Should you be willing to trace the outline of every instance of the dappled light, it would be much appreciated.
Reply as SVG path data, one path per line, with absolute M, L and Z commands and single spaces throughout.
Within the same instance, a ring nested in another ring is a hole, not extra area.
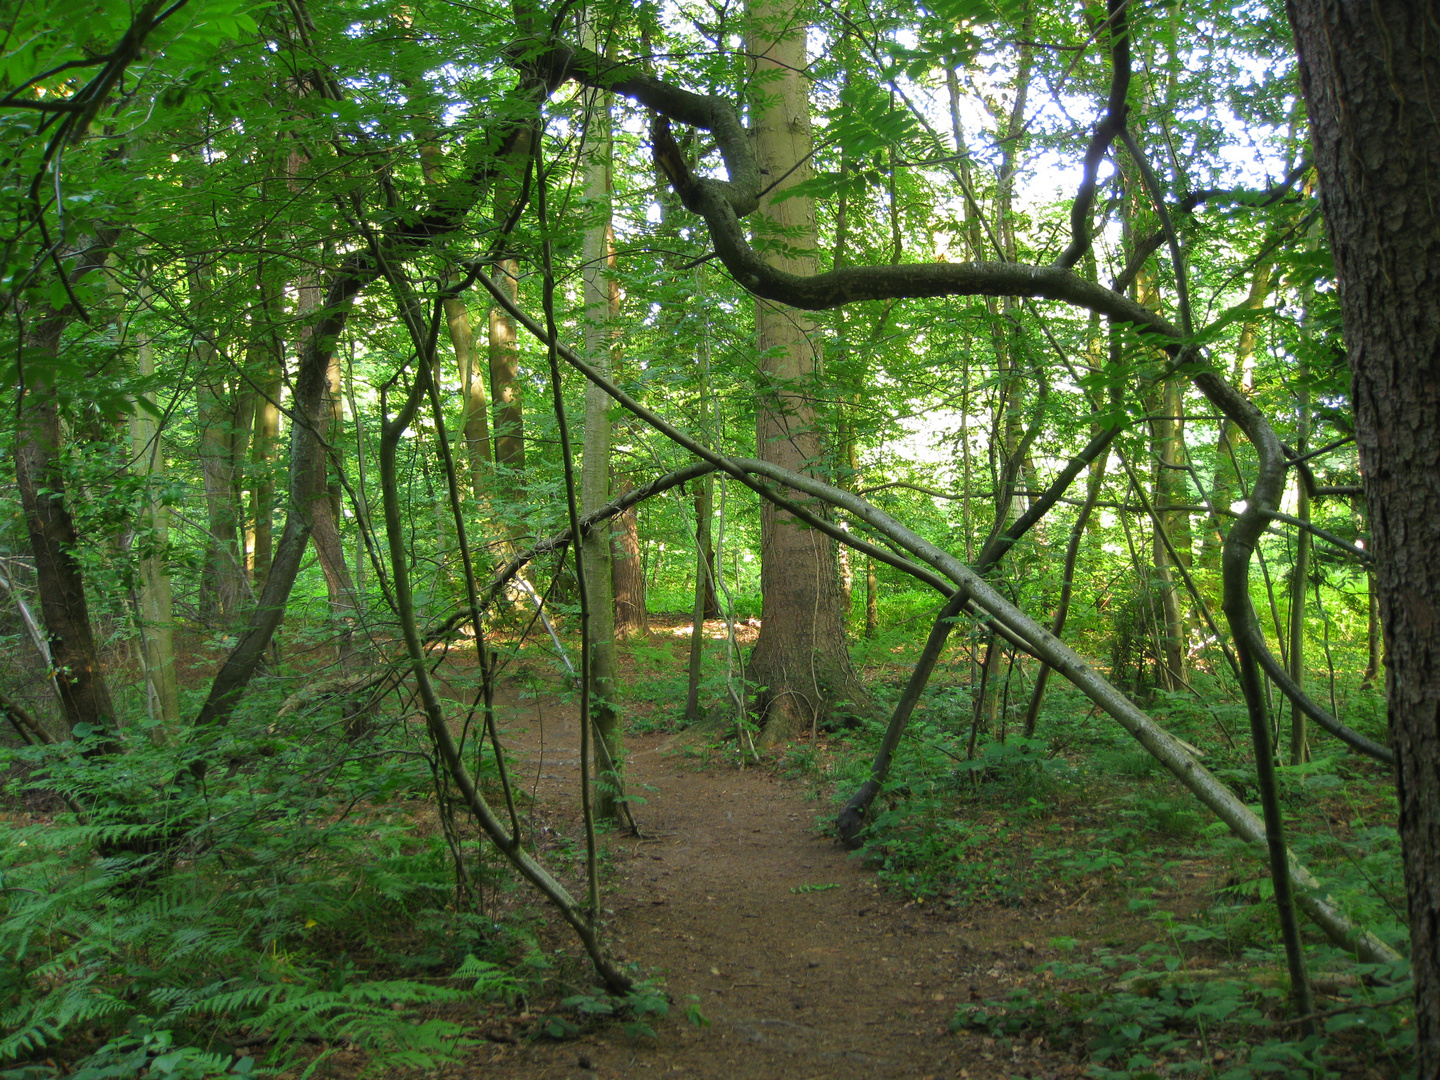
M 881 2 L 514 6 L 52 0 L 18 7 L 0 35 L 0 282 L 9 402 L 0 444 L 0 1078 L 640 1075 L 899 1078 L 1430 1077 L 1440 1073 L 1440 754 L 1434 614 L 1440 607 L 1439 233 L 1429 186 L 1440 171 L 1433 11 L 1404 3 Z

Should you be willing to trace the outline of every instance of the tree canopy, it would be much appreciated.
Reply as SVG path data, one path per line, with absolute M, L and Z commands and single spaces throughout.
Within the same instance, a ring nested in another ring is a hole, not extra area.
M 1287 846 L 1282 770 L 1333 758 L 1402 774 L 1422 1070 L 1440 1063 L 1440 963 L 1433 914 L 1435 791 L 1418 763 L 1433 745 L 1433 663 L 1413 598 L 1435 592 L 1422 541 L 1438 518 L 1433 499 L 1398 497 L 1435 459 L 1424 437 L 1389 471 L 1392 423 L 1425 430 L 1434 382 L 1379 378 L 1412 339 L 1418 370 L 1434 373 L 1436 256 L 1423 150 L 1387 198 L 1420 246 L 1410 262 L 1369 251 L 1371 162 L 1336 115 L 1397 115 L 1422 127 L 1434 51 L 1404 52 L 1404 79 L 1359 78 L 1399 13 L 1359 16 L 1352 80 L 1314 73 L 1310 5 L 987 2 L 568 5 L 186 0 L 129 7 L 56 0 L 11 12 L 0 48 L 6 425 L 0 578 L 14 607 L 0 707 L 76 820 L 73 844 L 115 860 L 122 892 L 174 872 L 213 813 L 205 799 L 266 765 L 256 718 L 294 713 L 300 683 L 339 718 L 311 749 L 355 769 L 408 715 L 421 717 L 437 795 L 570 924 L 612 992 L 634 992 L 603 938 L 594 817 L 637 827 L 625 780 L 619 643 L 644 636 L 645 607 L 685 609 L 693 625 L 686 716 L 733 733 L 742 754 L 840 724 L 884 729 L 866 779 L 839 812 L 840 837 L 861 843 L 934 667 L 964 638 L 971 760 L 980 736 L 1035 735 L 1053 674 L 1113 720 L 1237 837 L 1265 848 L 1296 1015 L 1316 1014 L 1297 912 L 1365 964 L 1400 965 L 1405 943 L 1365 925 Z M 537 632 L 577 692 L 587 874 L 580 890 L 540 856 L 519 814 L 493 706 L 496 688 Z M 1165 726 L 1179 699 L 1201 703 L 1246 771 L 1242 784 Z M 908 641 L 911 672 L 898 688 L 868 683 L 857 651 L 889 632 Z M 86 762 L 148 761 L 143 784 L 106 788 Z M 1375 699 L 1382 617 L 1392 655 L 1389 734 Z M 15 1057 L 49 1038 L 17 989 Z M 1380 332 L 1394 307 L 1422 313 L 1412 333 Z M 723 617 L 725 645 L 707 651 L 700 627 Z M 736 626 L 759 617 L 754 654 L 739 649 Z M 1398 265 L 1429 267 L 1391 285 Z

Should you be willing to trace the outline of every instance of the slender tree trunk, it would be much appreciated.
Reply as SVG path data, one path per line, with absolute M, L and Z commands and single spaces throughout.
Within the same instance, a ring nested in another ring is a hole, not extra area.
M 1379 601 L 1376 579 L 1373 571 L 1367 571 L 1366 579 L 1367 583 L 1367 664 L 1362 676 L 1361 685 L 1362 689 L 1369 689 L 1379 673 L 1382 658 Z
M 586 533 L 580 544 L 590 628 L 590 715 L 596 737 L 600 782 L 595 785 L 594 812 L 600 818 L 619 819 L 618 797 L 623 790 L 622 761 L 623 750 L 618 692 L 611 535 L 608 522 Z M 613 340 L 611 258 L 613 250 L 610 228 L 611 166 L 610 94 L 592 91 L 587 106 L 588 116 L 584 196 L 593 208 L 602 208 L 599 219 L 585 231 L 583 247 L 584 339 L 588 362 L 608 378 L 611 371 Z M 612 430 L 609 414 L 611 400 L 599 386 L 586 383 L 585 424 L 581 476 L 581 515 L 589 514 L 610 501 Z M 594 29 L 587 23 L 583 31 L 593 45 Z
M 617 642 L 645 637 L 649 630 L 644 568 L 638 529 L 638 503 L 614 518 L 609 528 L 611 548 L 611 578 L 614 602 L 614 631 Z M 612 275 L 606 282 L 611 328 L 611 362 L 617 368 L 624 363 L 620 284 L 615 274 L 617 268 L 612 229 L 607 235 L 607 259 Z M 612 455 L 610 491 L 617 497 L 633 489 L 633 481 L 628 472 L 618 468 Z
M 488 317 L 488 363 L 491 407 L 493 411 L 494 462 L 497 468 L 497 491 L 509 504 L 503 511 L 512 536 L 517 535 L 511 510 L 523 500 L 525 461 L 523 398 L 517 333 L 514 321 L 502 308 L 491 306 Z M 507 221 L 520 196 L 520 186 L 514 177 L 496 187 L 495 220 Z M 519 262 L 513 258 L 502 258 L 497 267 L 497 277 L 512 300 L 519 299 Z M 511 161 L 518 164 L 528 161 L 533 135 L 521 138 L 512 152 Z
M 874 559 L 867 556 L 865 634 L 867 639 L 874 639 L 878 632 L 878 593 Z
M 1440 69 L 1435 6 L 1390 0 L 1289 0 L 1287 8 L 1299 49 L 1301 82 L 1309 113 L 1322 206 L 1332 247 L 1353 384 L 1357 434 L 1371 525 L 1377 589 L 1384 628 L 1390 734 L 1396 757 L 1416 999 L 1418 1076 L 1440 1076 L 1440 809 L 1440 651 L 1435 647 L 1440 598 L 1436 553 L 1440 548 L 1440 223 L 1435 191 L 1440 172 L 1440 120 L 1435 105 Z
M 236 455 L 239 402 L 248 395 L 236 391 L 219 358 L 214 338 L 210 266 L 195 263 L 188 274 L 193 324 L 201 328 L 192 336 L 192 361 L 199 375 L 196 381 L 197 411 L 200 431 L 198 445 L 206 508 L 207 539 L 200 585 L 200 609 L 203 616 L 222 625 L 236 615 L 242 603 L 246 587 L 239 535 L 240 521 L 236 487 L 239 462 Z
M 487 379 L 482 372 L 476 347 L 474 328 L 465 302 L 460 297 L 450 297 L 442 301 L 447 330 L 455 356 L 461 389 L 462 427 L 472 495 L 478 503 L 485 503 L 488 474 L 493 460 L 490 443 Z M 442 157 L 437 135 L 433 130 L 421 134 L 420 156 L 422 173 L 432 189 L 441 187 L 440 165 Z
M 699 478 L 692 486 L 697 535 L 703 535 L 697 554 L 697 580 L 704 588 L 702 612 L 703 619 L 715 619 L 721 617 L 716 590 L 716 566 L 713 533 L 710 523 L 714 513 L 714 491 L 713 476 Z
M 487 379 L 482 375 L 468 311 L 462 300 L 456 298 L 443 301 L 447 326 L 456 357 L 461 386 L 463 417 L 462 431 L 465 443 L 472 493 L 477 502 L 485 502 L 488 475 L 492 462 L 489 428 L 489 403 L 486 389 Z
M 311 539 L 326 581 L 330 614 L 334 627 L 337 660 L 343 672 L 356 669 L 364 664 L 363 650 L 357 645 L 356 632 L 361 613 L 359 599 L 354 586 L 345 552 L 341 530 L 340 485 L 337 478 L 328 479 L 339 466 L 327 451 L 321 454 L 317 465 Z M 341 443 L 343 417 L 341 375 L 337 353 L 332 351 L 327 367 L 321 438 L 332 447 Z
M 1180 689 L 1186 678 L 1185 640 L 1187 631 L 1176 566 L 1169 549 L 1175 548 L 1182 561 L 1189 548 L 1188 519 L 1182 528 L 1182 514 L 1165 509 L 1184 497 L 1184 488 L 1178 481 L 1183 460 L 1183 404 L 1179 380 L 1169 380 L 1150 402 L 1157 415 L 1152 423 L 1153 441 L 1156 464 L 1153 497 L 1157 512 L 1152 531 L 1152 558 L 1161 611 L 1161 662 L 1159 672 L 1161 688 L 1172 691 Z
M 507 498 L 517 502 L 522 496 L 525 458 L 522 391 L 521 387 L 518 344 L 514 322 L 501 308 L 491 307 L 489 315 L 488 359 L 494 422 L 495 463 L 500 468 L 499 483 Z M 518 298 L 518 261 L 505 259 L 500 265 L 499 279 L 512 298 Z
M 696 568 L 694 601 L 692 607 L 692 634 L 689 651 L 687 689 L 685 716 L 688 723 L 695 724 L 703 719 L 699 699 L 705 636 L 704 625 L 707 616 L 707 606 L 715 601 L 714 574 L 714 552 L 711 527 L 713 492 L 713 477 L 709 474 L 696 481 Z
M 1006 296 L 992 306 L 1003 316 L 991 322 L 999 386 L 998 414 L 996 418 L 998 459 L 996 472 L 1003 482 L 997 487 L 994 535 L 998 535 L 1029 506 L 1028 497 L 1012 493 L 1015 486 L 1029 491 L 1033 486 L 1034 467 L 1024 442 L 1025 391 L 1027 386 L 1023 340 L 1016 315 L 1022 304 L 1017 298 Z M 1014 182 L 1021 163 L 1020 142 L 1025 132 L 1028 90 L 1033 68 L 1032 17 L 1028 13 L 1023 20 L 1016 60 L 1016 74 L 1009 112 L 1004 117 L 1005 135 L 1001 142 L 1001 159 L 996 188 L 994 231 L 1006 260 L 1013 262 L 1018 257 L 1013 208 Z
M 1304 616 L 1312 549 L 1312 536 L 1306 529 L 1296 529 L 1295 559 L 1289 581 L 1288 672 L 1297 686 L 1303 688 L 1305 667 L 1305 621 Z M 1309 366 L 1302 357 L 1296 367 L 1296 403 L 1298 410 L 1294 448 L 1302 456 L 1308 449 L 1312 417 L 1310 396 L 1308 388 Z M 1303 764 L 1309 757 L 1306 741 L 1306 714 L 1292 701 L 1289 757 L 1292 765 Z M 1296 517 L 1309 524 L 1311 512 L 1309 472 L 1297 467 L 1293 469 L 1297 491 Z M 1308 286 L 1302 291 L 1301 338 L 1307 345 L 1313 338 L 1311 309 L 1314 301 L 1313 288 Z M 1320 239 L 1320 223 L 1315 221 L 1311 227 L 1307 250 L 1318 251 Z
M 359 607 L 340 530 L 339 484 L 329 480 L 332 469 L 337 467 L 326 447 L 339 444 L 343 419 L 343 399 L 338 351 L 333 346 L 327 349 L 315 437 L 319 448 L 309 466 L 314 472 L 306 484 L 311 541 L 327 584 L 328 607 L 335 635 L 336 658 L 342 670 L 352 670 L 364 663 L 354 640 Z M 296 340 L 298 357 L 313 352 L 314 318 L 323 298 L 323 288 L 316 277 L 304 279 L 298 289 L 296 320 L 300 327 Z
M 196 722 L 197 726 L 226 722 L 250 681 L 283 618 L 288 597 L 309 544 L 316 508 L 330 505 L 324 482 L 327 455 L 321 435 L 328 423 L 327 376 L 336 341 L 346 322 L 352 302 L 369 278 L 340 272 L 329 285 L 325 308 L 304 338 L 296 373 L 293 405 L 297 419 L 290 429 L 289 479 L 286 523 L 249 622 L 215 678 Z M 203 775 L 206 763 L 200 760 L 191 765 L 196 775 Z
M 833 541 L 765 503 L 762 507 L 762 627 L 749 669 L 751 678 L 765 688 L 757 698 L 764 720 L 761 745 L 781 743 L 826 717 L 838 700 L 864 707 L 866 696 L 849 664 Z M 805 20 L 784 0 L 751 0 L 750 54 L 754 57 L 755 139 L 760 168 L 777 187 L 763 200 L 757 219 L 757 240 L 785 245 L 767 259 L 772 265 L 803 276 L 815 273 L 817 234 L 813 203 L 809 197 L 776 198 L 810 176 L 811 129 L 806 72 Z M 793 470 L 813 473 L 823 454 L 808 384 L 820 364 L 820 330 L 809 315 L 771 302 L 756 300 L 756 324 L 764 387 L 757 409 L 757 447 L 760 458 Z
M 169 513 L 158 490 L 166 475 L 158 422 L 153 411 L 156 407 L 152 392 L 149 396 L 149 409 L 135 408 L 128 421 L 134 472 L 143 482 L 144 496 L 135 528 L 140 549 L 137 565 L 136 603 L 149 713 L 156 726 L 151 728 L 152 741 L 164 743 L 181 723 L 175 655 L 171 581 L 167 559 Z M 154 357 L 152 344 L 146 339 L 136 349 L 138 373 L 143 379 L 154 376 Z M 232 568 L 234 531 L 232 513 L 230 529 Z M 227 484 L 225 495 L 233 498 L 233 487 Z
M 1072 527 L 1064 560 L 1061 592 L 1049 631 L 1057 638 L 1062 638 L 1073 593 L 1075 568 L 1081 543 L 1103 484 L 1108 455 L 1104 455 L 1089 469 L 1085 500 Z M 1024 720 L 1024 732 L 1027 737 L 1033 736 L 1037 725 L 1049 677 L 1053 669 L 1048 664 L 1041 662 Z
M 252 344 L 248 365 L 254 385 L 253 435 L 250 441 L 250 492 L 246 548 L 254 587 L 257 593 L 265 588 L 273 557 L 273 519 L 275 499 L 275 476 L 280 440 L 281 415 L 279 407 L 284 384 L 284 350 L 280 330 L 279 290 L 262 263 L 258 276 L 260 297 L 252 327 Z
M 206 505 L 207 537 L 204 568 L 202 572 L 200 607 L 205 616 L 223 624 L 237 615 L 245 594 L 244 569 L 239 548 L 236 445 L 237 441 L 237 406 L 242 395 L 212 368 L 202 367 L 203 375 L 196 388 L 200 429 L 199 452 Z M 203 365 L 213 359 L 213 349 L 196 342 L 197 362 Z
M 1297 529 L 1296 535 L 1295 561 L 1290 574 L 1289 649 L 1287 658 L 1290 676 L 1303 689 L 1305 670 L 1305 601 L 1308 592 L 1312 535 L 1304 529 Z M 1292 703 L 1289 755 L 1291 765 L 1302 765 L 1309 757 L 1306 744 L 1306 717 L 1299 705 Z M 1303 454 L 1308 447 L 1309 411 L 1308 393 L 1301 390 L 1299 405 L 1300 411 L 1296 450 Z M 1310 496 L 1305 480 L 1299 469 L 1294 469 L 1297 488 L 1297 519 L 1308 523 L 1310 519 Z M 1304 373 L 1301 365 L 1302 383 Z
M 1230 419 L 1223 417 L 1219 421 L 1211 494 L 1211 505 L 1218 511 L 1228 510 L 1236 491 L 1245 489 L 1243 478 L 1236 475 L 1237 428 Z M 1208 585 L 1206 600 L 1213 607 L 1218 606 L 1220 595 L 1220 565 L 1224 536 L 1229 529 L 1219 512 L 1208 517 L 1199 557 L 1199 569 L 1203 571 L 1201 578 Z M 1244 374 L 1247 394 L 1253 385 L 1253 369 L 1260 328 L 1258 320 L 1252 318 L 1242 322 L 1232 377 L 1238 372 Z M 1273 264 L 1266 260 L 1256 265 L 1245 304 L 1249 308 L 1257 310 L 1263 306 L 1271 288 Z
M 714 514 L 714 484 L 712 475 L 708 474 L 695 481 L 692 488 L 695 517 L 695 586 L 692 607 L 692 630 L 688 656 L 685 716 L 687 723 L 697 724 L 704 719 L 700 696 L 705 648 L 705 619 L 718 617 L 718 603 L 716 598 L 715 557 L 712 529 Z M 703 299 L 704 287 L 703 270 L 697 267 L 695 274 L 697 296 L 702 298 L 695 311 L 700 327 L 698 354 L 699 370 L 698 431 L 707 446 L 713 437 L 710 336 L 710 313 Z

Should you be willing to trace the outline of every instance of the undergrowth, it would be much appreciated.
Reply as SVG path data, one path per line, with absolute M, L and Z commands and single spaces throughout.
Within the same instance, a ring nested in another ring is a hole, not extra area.
M 221 731 L 187 733 L 179 744 L 156 748 L 142 737 L 130 739 L 122 755 L 87 755 L 89 732 L 73 743 L 1 751 L 9 805 L 40 800 L 55 812 L 6 822 L 0 860 L 0 1075 L 13 1080 L 150 1076 L 198 1077 L 272 1072 L 304 1063 L 306 1076 L 338 1050 L 363 1050 L 375 1075 L 454 1061 L 466 1045 L 464 1021 L 486 1002 L 522 988 L 506 967 L 510 942 L 478 904 L 475 890 L 496 885 L 488 869 L 471 866 L 470 895 L 457 905 L 452 851 L 439 830 L 419 827 L 434 797 L 427 746 L 411 741 L 403 727 L 354 743 L 316 736 L 322 717 L 301 714 L 277 721 L 275 703 L 257 695 L 255 707 Z M 211 763 L 202 783 L 189 766 L 201 758 Z
M 1053 956 L 1006 995 L 959 1007 L 952 1024 L 1018 1048 L 1042 1040 L 1051 1047 L 1071 1049 L 1102 1080 L 1196 1075 L 1231 1080 L 1253 1077 L 1404 1076 L 1413 1066 L 1413 1016 L 1408 966 L 1366 966 L 1307 931 L 1307 951 L 1318 1000 L 1310 1031 L 1290 1013 L 1264 857 L 1214 821 L 1153 759 L 1066 688 L 1052 689 L 1034 735 L 1026 738 L 1016 722 L 970 734 L 975 712 L 966 687 L 940 686 L 917 709 L 868 822 L 860 854 L 883 882 L 922 903 L 947 906 L 1121 905 L 1153 925 L 1148 946 L 1125 945 L 1137 933 L 1101 933 L 1085 946 L 1067 937 L 1050 942 Z M 1385 773 L 1342 753 L 1317 754 L 1312 762 L 1279 770 L 1291 845 L 1343 911 L 1405 954 L 1405 901 L 1393 790 Z M 1158 695 L 1152 711 L 1177 735 L 1204 748 L 1206 765 L 1243 798 L 1254 802 L 1253 766 L 1230 733 L 1235 713 L 1224 705 L 1200 707 L 1192 697 Z M 882 726 L 873 724 L 840 760 L 836 800 L 846 800 L 866 775 Z M 1190 888 L 1183 917 L 1159 910 L 1155 898 Z M 1203 865 L 1209 885 L 1196 896 L 1188 884 Z

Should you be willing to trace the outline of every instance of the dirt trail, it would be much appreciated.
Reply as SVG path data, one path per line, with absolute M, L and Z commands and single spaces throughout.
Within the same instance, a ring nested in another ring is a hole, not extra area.
M 752 1080 L 809 1078 L 1077 1076 L 1074 1058 L 1036 1046 L 1015 1054 L 974 1033 L 950 1034 L 947 1025 L 957 1003 L 1001 993 L 1034 964 L 1032 940 L 1075 931 L 1070 912 L 932 911 L 881 892 L 868 872 L 815 826 L 829 808 L 808 795 L 806 785 L 759 768 L 740 769 L 683 758 L 673 740 L 639 735 L 628 740 L 630 785 L 648 801 L 635 812 L 645 839 L 610 839 L 614 872 L 604 892 L 610 939 L 619 955 L 661 975 L 675 1003 L 668 1018 L 655 1025 L 659 1039 L 632 1039 L 617 1027 L 567 1041 L 496 1045 L 480 1051 L 473 1074 L 531 1078 L 693 1076 Z M 572 811 L 577 740 L 575 719 L 548 714 L 542 731 L 534 712 L 506 710 L 507 741 L 520 752 L 522 784 L 559 815 Z M 692 999 L 711 1025 L 697 1028 L 685 1016 Z

